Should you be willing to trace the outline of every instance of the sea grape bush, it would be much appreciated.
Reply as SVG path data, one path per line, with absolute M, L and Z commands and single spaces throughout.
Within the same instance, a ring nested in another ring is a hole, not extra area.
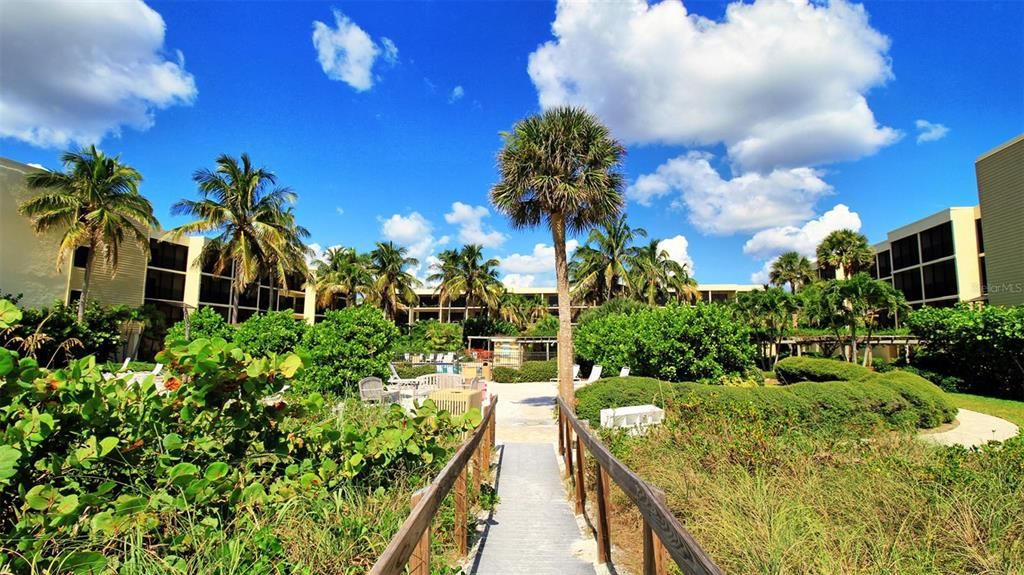
M 478 410 L 453 418 L 427 402 L 410 418 L 397 406 L 369 424 L 333 414 L 319 393 L 284 401 L 274 394 L 304 369 L 304 359 L 295 353 L 255 357 L 217 337 L 173 345 L 158 356 L 171 375 L 165 381 L 166 393 L 159 393 L 152 377 L 131 386 L 121 379 L 106 379 L 91 356 L 52 371 L 40 368 L 37 362 L 0 348 L 0 535 L 6 543 L 0 549 L 0 565 L 10 564 L 17 571 L 38 564 L 60 564 L 62 571 L 87 572 L 116 571 L 124 547 L 115 542 L 130 537 L 172 558 L 187 556 L 203 535 L 194 528 L 216 530 L 250 509 L 277 504 L 301 494 L 308 497 L 346 485 L 364 485 L 368 490 L 386 486 L 396 474 L 422 474 L 444 461 L 449 448 L 480 421 Z M 185 514 L 198 519 L 186 533 L 176 529 L 175 517 Z
M 253 355 L 265 355 L 271 353 L 285 353 L 294 350 L 301 341 L 308 327 L 304 321 L 295 318 L 293 310 L 286 310 L 253 315 L 239 325 L 231 340 L 240 346 L 244 351 Z

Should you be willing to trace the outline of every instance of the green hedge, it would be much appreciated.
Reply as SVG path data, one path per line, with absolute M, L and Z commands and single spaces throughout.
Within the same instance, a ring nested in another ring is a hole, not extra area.
M 432 365 L 418 365 L 407 363 L 396 363 L 395 368 L 399 376 L 404 379 L 412 379 L 424 375 L 432 374 L 437 372 L 436 366 Z
M 791 385 L 748 388 L 709 385 L 687 382 L 675 383 L 640 377 L 609 378 L 587 386 L 577 392 L 577 414 L 595 425 L 600 424 L 600 409 L 642 404 L 653 404 L 673 410 L 682 417 L 698 413 L 719 413 L 724 416 L 761 420 L 781 426 L 860 426 L 869 428 L 879 426 L 901 429 L 936 426 L 953 420 L 957 409 L 945 399 L 942 391 L 929 382 L 909 373 L 893 372 L 858 381 L 804 382 Z
M 271 353 L 281 354 L 294 351 L 302 339 L 309 326 L 306 322 L 294 318 L 293 309 L 253 315 L 239 325 L 234 335 L 233 341 L 246 352 L 256 356 L 265 356 Z
M 495 382 L 505 383 L 542 382 L 557 378 L 557 360 L 551 360 L 547 361 L 528 361 L 523 363 L 521 368 L 517 369 L 505 367 L 497 367 L 493 368 L 493 378 Z
M 774 370 L 779 383 L 790 384 L 806 381 L 822 382 L 829 381 L 853 381 L 868 378 L 874 375 L 872 371 L 862 366 L 846 362 L 829 359 L 809 357 L 789 357 L 778 362 Z
M 359 306 L 335 311 L 328 311 L 324 318 L 306 331 L 299 352 L 310 359 L 302 377 L 304 386 L 310 391 L 341 393 L 349 392 L 361 378 L 371 376 L 386 378 L 390 375 L 388 363 L 394 354 L 394 347 L 399 335 L 398 329 L 393 322 L 384 318 L 379 309 L 368 306 Z

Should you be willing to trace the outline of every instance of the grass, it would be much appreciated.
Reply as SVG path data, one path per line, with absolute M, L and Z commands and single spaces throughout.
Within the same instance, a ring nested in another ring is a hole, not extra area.
M 1024 429 L 1024 402 L 960 393 L 946 393 L 957 407 L 987 414 L 1002 418 L 1015 424 Z

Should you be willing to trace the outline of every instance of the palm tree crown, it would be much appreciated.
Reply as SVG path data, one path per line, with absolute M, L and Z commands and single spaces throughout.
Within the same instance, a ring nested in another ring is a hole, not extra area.
M 572 268 L 574 289 L 582 293 L 592 293 L 595 303 L 600 303 L 616 297 L 629 288 L 630 277 L 627 271 L 627 263 L 638 251 L 631 245 L 637 237 L 647 237 L 647 231 L 643 228 L 630 228 L 624 215 L 614 220 L 604 223 L 590 231 L 586 244 L 575 251 Z
M 793 294 L 804 285 L 812 280 L 813 274 L 813 267 L 809 259 L 794 251 L 781 254 L 772 264 L 769 274 L 770 282 L 777 286 L 789 285 L 790 290 Z
M 653 306 L 660 301 L 666 301 L 672 297 L 680 301 L 692 301 L 698 294 L 696 281 L 691 277 L 687 266 L 672 259 L 668 251 L 659 247 L 662 240 L 651 240 L 647 245 L 635 249 L 629 258 L 630 270 L 630 283 L 634 286 L 635 293 L 643 297 L 649 305 Z
M 407 248 L 396 246 L 392 241 L 387 242 L 378 242 L 369 255 L 370 269 L 374 277 L 368 299 L 381 308 L 388 319 L 394 320 L 398 312 L 417 302 L 414 288 L 420 286 L 420 281 L 405 269 L 420 264 L 417 259 L 409 257 Z
M 143 176 L 136 170 L 120 162 L 119 157 L 106 155 L 93 146 L 86 150 L 63 153 L 64 172 L 39 171 L 29 174 L 26 180 L 29 188 L 50 190 L 20 205 L 19 211 L 30 219 L 37 234 L 59 229 L 63 231 L 55 264 L 61 268 L 67 256 L 80 246 L 88 246 L 89 250 L 78 308 L 78 320 L 82 322 L 96 255 L 98 251 L 114 274 L 117 270 L 120 246 L 128 238 L 147 254 L 149 250 L 149 230 L 159 225 L 153 214 L 152 204 L 137 191 Z
M 865 236 L 851 229 L 840 229 L 832 232 L 827 235 L 817 248 L 817 260 L 819 264 L 824 264 L 833 268 L 843 270 L 845 277 L 850 278 L 856 273 L 865 269 L 871 265 L 874 255 Z
M 336 296 L 343 296 L 345 300 L 345 305 L 350 306 L 358 303 L 360 297 L 366 296 L 372 284 L 373 280 L 370 270 L 369 256 L 358 253 L 354 248 L 346 247 L 338 247 L 328 249 L 322 260 L 317 263 L 316 272 L 316 281 L 319 306 L 329 307 Z

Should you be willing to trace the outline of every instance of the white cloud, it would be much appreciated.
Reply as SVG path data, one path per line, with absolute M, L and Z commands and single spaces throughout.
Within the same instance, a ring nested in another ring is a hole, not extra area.
M 345 211 L 342 207 L 338 206 L 336 206 L 335 210 L 338 215 L 340 216 L 344 215 Z
M 465 94 L 464 89 L 461 85 L 456 85 L 453 89 L 449 97 L 449 103 L 453 103 L 463 98 Z
M 687 207 L 690 221 L 704 233 L 727 234 L 739 231 L 754 231 L 774 226 L 791 225 L 813 216 L 813 205 L 818 198 L 831 193 L 832 187 L 821 179 L 819 172 L 810 168 L 776 169 L 765 175 L 749 173 L 726 180 L 710 165 L 710 154 L 695 151 L 664 162 L 654 173 L 641 176 L 627 189 L 627 197 L 648 206 L 652 199 L 672 194 L 679 194 L 672 204 Z
M 914 123 L 918 131 L 918 135 L 916 140 L 918 144 L 939 140 L 945 137 L 949 133 L 949 128 L 942 124 L 930 122 L 926 120 L 920 119 Z
M 361 28 L 339 10 L 333 10 L 335 28 L 320 21 L 314 21 L 312 39 L 320 65 L 330 79 L 344 82 L 359 92 L 371 89 L 374 82 L 373 67 L 378 57 L 382 57 L 385 62 L 393 64 L 397 61 L 398 49 L 394 42 L 387 38 L 382 38 L 380 46 Z
M 760 259 L 772 258 L 784 252 L 795 251 L 813 259 L 815 255 L 817 246 L 828 234 L 835 230 L 844 229 L 860 230 L 862 224 L 858 214 L 852 211 L 845 204 L 838 204 L 819 217 L 808 221 L 801 226 L 785 226 L 766 229 L 758 232 L 746 242 L 743 249 L 744 253 Z
M 27 165 L 34 168 L 42 170 L 48 170 L 43 165 L 36 163 L 28 163 L 25 165 Z
M 189 105 L 196 99 L 197 91 L 193 76 L 185 71 L 184 56 L 178 51 L 175 58 L 167 59 L 164 45 L 165 23 L 161 15 L 139 0 L 102 4 L 57 0 L 46 2 L 4 2 L 0 11 L 0 137 L 11 137 L 40 147 L 65 147 L 71 144 L 99 143 L 107 135 L 119 135 L 123 126 L 143 131 L 154 125 L 154 111 L 176 105 Z
M 535 286 L 536 276 L 531 274 L 522 274 L 512 273 L 504 276 L 501 280 L 506 288 L 526 288 Z
M 771 267 L 777 258 L 777 256 L 765 262 L 760 270 L 751 274 L 750 279 L 752 283 L 764 285 L 770 283 L 770 275 Z
M 473 206 L 457 201 L 451 205 L 452 211 L 444 215 L 446 222 L 460 226 L 458 237 L 460 241 L 466 244 L 478 244 L 486 248 L 492 248 L 500 246 L 506 239 L 505 235 L 493 229 L 489 231 L 485 229 L 482 220 L 491 214 L 485 206 Z
M 662 240 L 658 244 L 659 249 L 665 250 L 669 255 L 671 259 L 686 266 L 690 275 L 694 276 L 694 267 L 693 262 L 688 252 L 688 240 L 682 235 L 676 235 L 674 237 Z
M 649 6 L 645 0 L 613 2 L 579 2 L 560 0 L 552 28 L 556 39 L 546 43 L 530 55 L 528 69 L 543 108 L 566 104 L 583 105 L 607 122 L 615 135 L 630 142 L 693 145 L 726 144 L 731 162 L 743 171 L 806 166 L 869 155 L 898 139 L 898 131 L 877 123 L 864 95 L 892 77 L 888 38 L 871 27 L 864 6 L 836 0 L 826 3 L 805 0 L 737 2 L 730 4 L 722 21 L 714 21 L 689 12 L 679 0 L 666 0 Z
M 311 243 L 307 246 L 311 252 L 306 254 L 306 260 L 309 265 L 310 264 L 324 259 L 326 252 L 332 249 L 340 248 L 343 247 L 339 244 L 332 245 L 325 249 L 322 248 L 321 244 L 317 243 Z
M 554 247 L 541 243 L 537 243 L 530 254 L 522 254 L 516 253 L 500 258 L 499 268 L 508 274 L 554 274 Z M 577 240 L 571 239 L 566 242 L 567 257 L 571 258 L 572 254 L 577 248 L 579 244 Z

